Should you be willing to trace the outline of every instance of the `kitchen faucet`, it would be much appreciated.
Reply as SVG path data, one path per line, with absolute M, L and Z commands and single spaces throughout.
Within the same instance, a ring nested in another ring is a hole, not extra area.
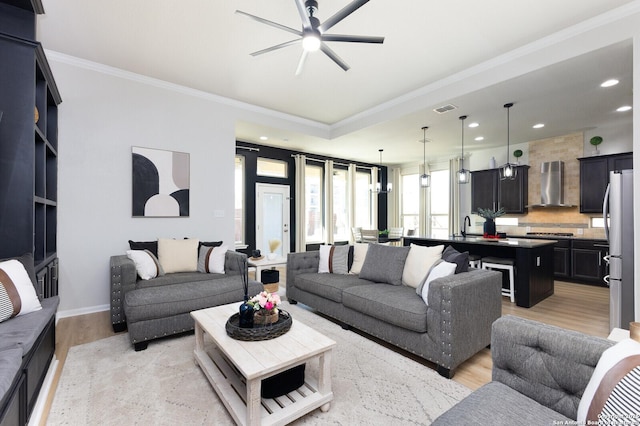
M 461 232 L 462 236 L 465 237 L 466 237 L 466 233 L 467 225 L 468 224 L 469 228 L 471 225 L 470 218 L 468 215 L 464 217 L 463 224 L 463 229 Z

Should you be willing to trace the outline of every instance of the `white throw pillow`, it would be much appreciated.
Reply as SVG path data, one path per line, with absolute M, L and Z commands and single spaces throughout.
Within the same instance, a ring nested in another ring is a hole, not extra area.
M 618 420 L 617 424 L 628 424 L 623 422 L 624 419 L 638 421 L 638 413 L 640 413 L 640 396 L 638 392 L 638 384 L 640 380 L 640 343 L 630 339 L 625 339 L 603 352 L 600 359 L 584 392 L 577 411 L 577 424 L 587 424 L 587 420 L 592 420 L 592 424 L 615 424 L 611 422 Z M 626 398 L 620 396 L 626 394 L 634 396 Z
M 0 322 L 13 317 L 27 314 L 42 309 L 41 305 L 32 282 L 23 264 L 19 261 L 15 259 L 0 262 Z
M 137 272 L 141 279 L 148 280 L 165 274 L 164 273 L 157 258 L 148 250 L 128 250 L 126 253 L 127 257 L 134 262 Z
M 201 246 L 200 250 L 200 254 L 198 262 L 198 271 L 205 273 L 214 273 L 225 274 L 225 260 L 228 249 L 227 245 L 213 247 Z
M 160 264 L 166 273 L 183 272 L 196 272 L 198 261 L 198 249 L 199 241 L 196 239 L 184 239 L 180 240 L 170 239 L 161 239 L 158 239 L 158 256 Z
M 428 295 L 431 282 L 436 279 L 439 278 L 452 275 L 455 273 L 456 265 L 455 263 L 451 263 L 441 260 L 440 262 L 432 268 L 425 280 L 420 294 L 426 305 L 428 305 Z
M 441 245 L 429 247 L 412 244 L 411 243 L 409 253 L 405 262 L 402 278 L 402 283 L 407 286 L 417 288 L 425 278 L 436 261 L 441 259 L 444 245 Z
M 356 243 L 352 246 L 354 247 L 353 252 L 353 262 L 349 273 L 357 275 L 360 274 L 362 267 L 364 263 L 369 246 L 369 244 L 365 243 Z
M 321 245 L 319 249 L 319 262 L 318 273 L 330 273 L 329 266 L 329 259 L 331 251 L 332 246 L 328 245 Z

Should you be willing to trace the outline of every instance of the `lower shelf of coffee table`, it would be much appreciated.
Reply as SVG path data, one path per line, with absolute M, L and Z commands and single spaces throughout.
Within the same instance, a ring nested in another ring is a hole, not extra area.
M 247 389 L 246 380 L 218 349 L 211 344 L 205 351 L 196 349 L 194 353 L 196 361 L 200 366 L 214 389 L 237 424 L 248 425 L 247 418 Z M 273 399 L 261 398 L 261 413 L 259 422 L 254 421 L 250 424 L 271 425 L 285 425 L 319 407 L 327 408 L 333 397 L 333 392 L 322 394 L 318 391 L 318 381 L 313 377 L 305 377 L 305 382 L 303 386 L 287 394 Z M 282 371 L 275 371 L 255 379 L 261 381 Z M 285 370 L 294 366 L 288 366 Z

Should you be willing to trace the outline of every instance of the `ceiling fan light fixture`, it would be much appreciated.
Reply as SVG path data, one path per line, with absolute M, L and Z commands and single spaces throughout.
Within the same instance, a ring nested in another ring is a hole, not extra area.
M 321 40 L 320 35 L 315 32 L 309 31 L 304 34 L 302 41 L 302 45 L 304 50 L 308 52 L 314 52 L 320 49 L 321 44 Z

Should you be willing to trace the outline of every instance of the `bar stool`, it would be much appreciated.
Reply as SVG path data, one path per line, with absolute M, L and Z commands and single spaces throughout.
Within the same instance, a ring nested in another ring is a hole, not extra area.
M 501 258 L 495 257 L 483 257 L 481 260 L 482 265 L 482 269 L 492 269 L 509 272 L 509 289 L 502 287 L 502 296 L 506 296 L 510 297 L 511 302 L 514 303 L 515 301 L 515 279 L 514 274 L 515 268 L 515 264 L 514 260 L 510 259 Z
M 472 254 L 470 254 L 469 257 L 469 266 L 474 268 L 479 269 L 482 267 L 481 256 Z

